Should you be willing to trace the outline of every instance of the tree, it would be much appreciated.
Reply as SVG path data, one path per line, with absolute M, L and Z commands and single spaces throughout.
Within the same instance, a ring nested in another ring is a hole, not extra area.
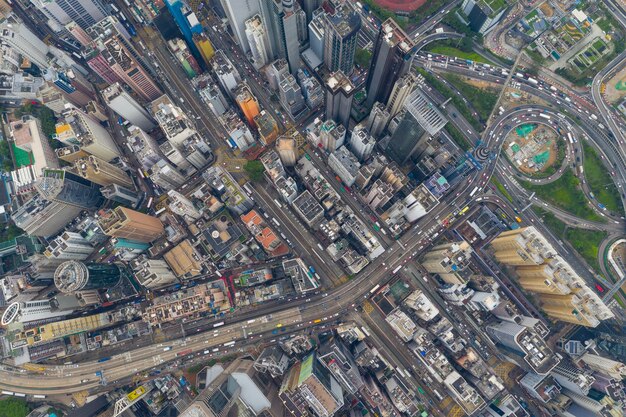
M 355 56 L 355 60 L 356 64 L 365 69 L 369 67 L 372 56 L 371 52 L 365 49 L 358 48 L 356 51 Z
M 263 180 L 264 166 L 260 161 L 255 160 L 249 161 L 244 165 L 244 169 L 247 173 L 252 181 L 259 182 Z
M 24 400 L 13 398 L 7 398 L 0 401 L 0 417 L 24 417 L 28 415 L 30 411 L 28 404 Z

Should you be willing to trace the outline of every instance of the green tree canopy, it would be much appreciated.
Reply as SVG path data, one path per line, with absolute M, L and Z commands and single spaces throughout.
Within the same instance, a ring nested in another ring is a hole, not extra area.
M 255 160 L 253 161 L 248 161 L 244 166 L 244 168 L 247 173 L 252 181 L 257 182 L 262 181 L 264 177 L 263 178 L 264 166 L 260 161 Z

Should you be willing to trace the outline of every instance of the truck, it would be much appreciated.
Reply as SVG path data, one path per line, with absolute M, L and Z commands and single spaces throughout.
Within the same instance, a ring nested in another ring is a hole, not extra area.
M 538 80 L 531 77 L 528 77 L 528 81 L 533 84 L 536 85 L 540 84 L 539 83 Z
M 313 266 L 309 266 L 309 271 L 311 275 L 315 275 L 316 272 Z
M 112 358 L 110 357 L 105 357 L 100 359 L 96 362 L 100 363 L 108 361 Z

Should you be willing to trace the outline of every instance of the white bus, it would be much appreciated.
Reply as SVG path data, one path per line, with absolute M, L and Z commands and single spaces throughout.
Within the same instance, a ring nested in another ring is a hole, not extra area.
M 222 322 L 220 322 L 213 324 L 213 326 L 214 328 L 219 327 L 224 325 L 224 324 L 223 320 Z
M 392 274 L 397 274 L 395 273 L 399 272 L 403 265 L 400 265 L 396 267 L 392 272 Z
M 249 194 L 247 195 L 252 195 L 252 190 L 249 185 L 250 184 L 246 183 L 243 186 L 244 190 Z
M 281 208 L 283 207 L 281 203 L 276 199 L 273 199 L 273 200 L 278 207 Z
M 377 291 L 380 287 L 380 285 L 378 284 L 376 285 L 370 290 L 370 294 L 372 294 Z
M 371 336 L 368 330 L 363 326 L 362 325 L 361 330 L 366 336 L 371 337 Z
M 225 347 L 229 347 L 234 346 L 236 342 L 234 341 L 229 341 L 231 342 L 227 342 L 222 345 Z

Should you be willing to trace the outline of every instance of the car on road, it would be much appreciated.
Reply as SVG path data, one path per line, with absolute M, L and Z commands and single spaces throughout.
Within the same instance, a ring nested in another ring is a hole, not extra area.
M 605 292 L 604 291 L 604 288 L 599 284 L 596 283 L 595 286 L 596 290 L 601 293 Z

